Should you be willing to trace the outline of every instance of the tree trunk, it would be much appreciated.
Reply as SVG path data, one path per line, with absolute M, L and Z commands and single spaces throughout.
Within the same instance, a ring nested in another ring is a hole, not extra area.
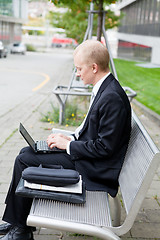
M 100 41 L 101 41 L 102 29 L 103 15 L 103 11 L 102 13 L 103 9 L 103 0 L 100 0 L 99 3 L 98 11 L 99 10 L 98 18 L 97 33 L 97 40 Z

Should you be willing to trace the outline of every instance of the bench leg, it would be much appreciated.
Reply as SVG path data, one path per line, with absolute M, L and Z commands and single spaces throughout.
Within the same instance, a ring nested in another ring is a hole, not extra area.
M 29 215 L 27 219 L 27 225 L 30 226 L 42 227 L 51 229 L 55 229 L 57 230 L 70 232 L 88 235 L 97 237 L 101 239 L 108 240 L 120 240 L 120 238 L 113 232 L 109 229 L 90 225 L 72 222 L 63 221 L 59 220 L 52 219 Z
M 109 198 L 111 208 L 112 224 L 114 227 L 120 226 L 121 216 L 121 209 L 120 202 L 118 196 L 114 197 L 116 198 Z
M 59 102 L 59 124 L 61 125 L 63 123 L 64 117 L 65 111 L 64 113 L 65 109 L 65 100 L 63 103 L 63 101 L 59 95 L 60 94 L 55 94 Z
M 65 111 L 64 113 L 65 110 L 65 104 L 61 103 L 59 109 L 60 109 L 59 114 L 59 123 L 61 126 L 64 120 Z

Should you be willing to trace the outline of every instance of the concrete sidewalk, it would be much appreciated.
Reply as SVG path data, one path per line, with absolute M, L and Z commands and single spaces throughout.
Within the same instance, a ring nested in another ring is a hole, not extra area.
M 155 175 L 150 188 L 141 209 L 131 230 L 131 231 L 121 238 L 123 240 L 127 239 L 150 240 L 160 239 L 160 166 Z M 5 197 L 10 183 L 12 174 L 12 170 L 15 158 L 19 152 L 20 149 L 26 145 L 26 143 L 20 135 L 18 130 L 12 134 L 0 148 L 0 167 L 1 171 L 0 186 L 0 218 L 2 217 L 5 205 L 4 204 Z M 28 114 L 26 119 L 23 122 L 26 127 L 35 139 L 45 139 L 50 134 L 52 126 L 48 123 L 40 122 L 41 114 L 46 112 L 50 105 L 51 93 L 42 98 L 43 100 L 37 109 L 37 106 L 34 112 L 32 110 L 32 114 Z M 149 111 L 144 108 L 135 101 L 133 101 L 132 106 L 134 110 L 138 116 L 156 144 L 160 148 L 160 119 Z M 70 240 L 75 239 L 73 240 L 91 239 L 96 240 L 96 238 L 87 236 L 81 236 L 70 233 L 64 232 L 62 233 L 58 231 L 46 229 L 38 229 L 34 234 L 36 240 L 55 240 L 59 239 Z M 74 128 L 67 127 L 68 130 L 74 130 Z M 53 126 L 59 128 L 58 124 Z

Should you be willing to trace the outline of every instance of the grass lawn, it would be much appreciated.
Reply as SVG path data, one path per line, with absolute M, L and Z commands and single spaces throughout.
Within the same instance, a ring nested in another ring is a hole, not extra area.
M 119 59 L 114 59 L 115 66 L 119 80 L 122 86 L 126 86 L 132 88 L 137 94 L 136 99 L 147 107 L 159 114 L 160 114 L 160 68 L 145 68 L 137 66 L 136 67 L 137 62 Z

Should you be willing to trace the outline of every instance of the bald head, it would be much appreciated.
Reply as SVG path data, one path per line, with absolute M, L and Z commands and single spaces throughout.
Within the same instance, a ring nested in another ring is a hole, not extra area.
M 107 49 L 101 42 L 93 40 L 86 40 L 77 47 L 74 52 L 74 57 L 76 56 L 81 57 L 81 59 L 85 64 L 90 65 L 94 63 L 96 63 L 101 71 L 105 72 L 109 70 L 109 54 Z

